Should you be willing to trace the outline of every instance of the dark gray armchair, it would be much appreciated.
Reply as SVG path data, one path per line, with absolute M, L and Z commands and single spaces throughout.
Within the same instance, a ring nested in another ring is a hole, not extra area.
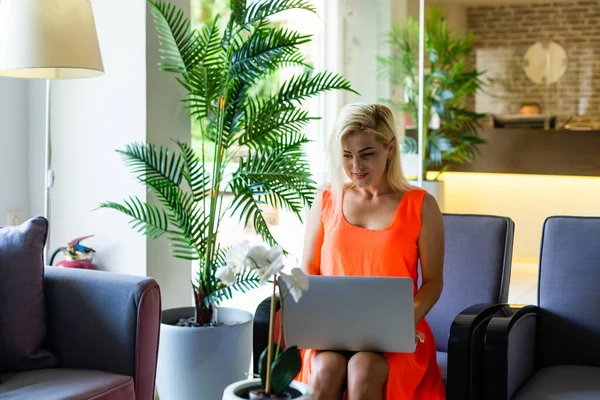
M 56 356 L 59 364 L 56 368 L 4 373 L 0 374 L 0 399 L 40 399 L 153 400 L 154 392 L 161 310 L 161 299 L 159 286 L 154 279 L 97 271 L 52 267 L 46 267 L 44 279 L 47 329 L 46 348 Z
M 502 306 L 497 303 L 507 303 L 514 232 L 514 222 L 508 218 L 495 216 L 475 215 L 444 214 L 445 235 L 446 243 L 444 271 L 444 289 L 440 299 L 427 318 L 435 336 L 438 349 L 438 362 L 447 383 L 448 399 L 466 400 L 473 399 L 478 400 L 483 388 L 483 376 L 480 371 L 471 368 L 472 361 L 483 357 L 484 345 L 484 337 L 487 323 L 493 314 Z M 269 317 L 269 299 L 265 299 L 257 308 L 254 321 L 254 369 L 258 371 L 258 362 L 261 352 L 266 348 Z
M 568 400 L 600 399 L 600 217 L 569 217 L 555 216 L 547 219 L 544 224 L 539 269 L 538 306 L 512 307 L 506 306 L 499 310 L 489 323 L 485 340 L 486 399 Z

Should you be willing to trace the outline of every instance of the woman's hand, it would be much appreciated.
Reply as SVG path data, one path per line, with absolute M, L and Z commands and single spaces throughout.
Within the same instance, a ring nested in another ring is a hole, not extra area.
M 424 343 L 425 339 L 425 337 L 423 333 L 417 330 L 415 330 L 415 342 L 419 342 Z

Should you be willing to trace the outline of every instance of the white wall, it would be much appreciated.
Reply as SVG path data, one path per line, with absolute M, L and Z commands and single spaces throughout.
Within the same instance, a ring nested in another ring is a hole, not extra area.
M 7 212 L 19 211 L 23 213 L 24 218 L 29 218 L 29 193 L 28 176 L 29 172 L 28 161 L 28 117 L 27 112 L 28 98 L 27 81 L 8 78 L 0 78 L 0 225 L 8 224 L 7 217 Z
M 93 3 L 98 35 L 106 73 L 102 77 L 90 79 L 53 81 L 51 85 L 53 166 L 55 173 L 55 185 L 52 190 L 50 221 L 51 231 L 50 248 L 54 249 L 79 236 L 94 234 L 86 243 L 97 250 L 95 264 L 104 270 L 137 275 L 146 275 L 146 239 L 134 233 L 126 224 L 125 218 L 115 212 L 104 210 L 93 211 L 103 201 L 120 201 L 124 196 L 135 195 L 144 197 L 144 188 L 136 184 L 132 176 L 124 166 L 115 150 L 132 141 L 143 141 L 145 137 L 145 1 L 122 2 L 117 0 L 105 0 Z M 39 136 L 39 141 L 43 143 L 43 136 Z
M 121 273 L 154 277 L 161 287 L 164 308 L 191 304 L 190 263 L 176 261 L 170 257 L 165 240 L 155 242 L 131 230 L 126 215 L 110 210 L 96 210 L 102 201 L 121 201 L 132 194 L 146 201 L 146 188 L 137 182 L 134 175 L 115 151 L 132 142 L 166 143 L 172 138 L 189 139 L 190 131 L 189 122 L 180 108 L 181 91 L 171 75 L 156 73 L 156 50 L 155 30 L 144 0 L 124 2 L 117 0 L 93 1 L 94 13 L 105 70 L 105 76 L 86 80 L 52 81 L 52 117 L 53 163 L 56 179 L 51 198 L 51 250 L 76 237 L 91 234 L 96 235 L 84 242 L 96 250 L 95 263 L 100 269 Z M 30 135 L 32 139 L 30 168 L 43 174 L 44 92 L 43 82 L 31 82 L 32 120 Z M 32 173 L 32 203 L 43 205 L 43 182 L 34 182 L 38 175 Z M 189 0 L 177 0 L 185 9 L 189 10 Z

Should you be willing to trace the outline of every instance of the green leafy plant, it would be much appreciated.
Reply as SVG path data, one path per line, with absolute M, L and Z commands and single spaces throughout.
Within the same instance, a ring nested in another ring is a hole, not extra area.
M 441 11 L 434 6 L 427 7 L 425 33 L 425 50 L 428 63 L 424 77 L 424 138 L 422 158 L 424 180 L 428 171 L 439 170 L 435 180 L 450 167 L 448 162 L 464 163 L 473 161 L 478 151 L 478 145 L 486 143 L 478 135 L 477 129 L 481 127 L 480 120 L 486 115 L 469 110 L 467 102 L 484 86 L 481 77 L 483 73 L 474 68 L 472 60 L 473 37 L 471 33 L 461 36 L 449 28 Z M 421 123 L 418 119 L 419 53 L 419 24 L 410 17 L 405 26 L 395 26 L 387 38 L 393 51 L 391 56 L 378 58 L 382 71 L 392 84 L 403 88 L 404 96 L 403 101 L 385 100 L 394 107 L 410 115 L 417 124 Z M 417 145 L 415 139 L 407 136 L 402 151 L 409 153 L 416 153 Z M 435 114 L 440 120 L 439 127 L 429 128 L 429 124 Z
M 130 217 L 132 226 L 141 233 L 153 238 L 166 235 L 170 241 L 172 256 L 197 262 L 200 270 L 192 283 L 196 307 L 195 324 L 205 324 L 211 321 L 214 309 L 223 299 L 231 297 L 234 290 L 245 291 L 259 286 L 260 278 L 254 269 L 243 269 L 236 272 L 235 282 L 227 286 L 214 274 L 228 263 L 227 250 L 218 243 L 220 223 L 226 215 L 236 215 L 245 226 L 251 221 L 255 230 L 271 246 L 277 244 L 260 209 L 264 204 L 289 210 L 301 219 L 302 209 L 312 203 L 316 186 L 310 175 L 310 167 L 303 149 L 308 140 L 302 131 L 313 118 L 302 106 L 303 101 L 331 90 L 352 90 L 347 79 L 330 72 L 312 72 L 299 48 L 301 44 L 310 41 L 310 35 L 271 25 L 268 17 L 290 9 L 315 10 L 308 0 L 270 0 L 253 3 L 247 7 L 245 0 L 231 0 L 230 18 L 225 28 L 219 29 L 219 16 L 201 30 L 190 29 L 191 24 L 180 9 L 162 0 L 148 0 L 160 43 L 161 62 L 158 69 L 174 74 L 187 93 L 182 101 L 200 127 L 203 143 L 211 143 L 211 164 L 204 144 L 197 155 L 186 142 L 177 142 L 176 151 L 146 143 L 134 143 L 119 151 L 137 175 L 137 179 L 157 196 L 160 205 L 149 204 L 133 196 L 122 203 L 106 202 L 101 207 L 120 211 Z M 288 66 L 303 66 L 309 70 L 282 83 L 276 93 L 265 99 L 251 93 L 264 78 Z M 224 192 L 232 193 L 233 200 L 230 206 L 223 206 Z M 229 176 L 226 167 L 237 160 L 237 169 Z

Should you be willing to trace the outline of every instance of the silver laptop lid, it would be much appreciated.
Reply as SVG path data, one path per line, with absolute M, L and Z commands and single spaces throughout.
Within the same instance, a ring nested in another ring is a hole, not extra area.
M 309 289 L 296 304 L 290 295 L 284 298 L 283 325 L 286 345 L 301 348 L 320 350 L 397 352 L 410 353 L 416 349 L 415 338 L 413 295 L 413 283 L 411 278 L 323 276 L 309 276 Z

